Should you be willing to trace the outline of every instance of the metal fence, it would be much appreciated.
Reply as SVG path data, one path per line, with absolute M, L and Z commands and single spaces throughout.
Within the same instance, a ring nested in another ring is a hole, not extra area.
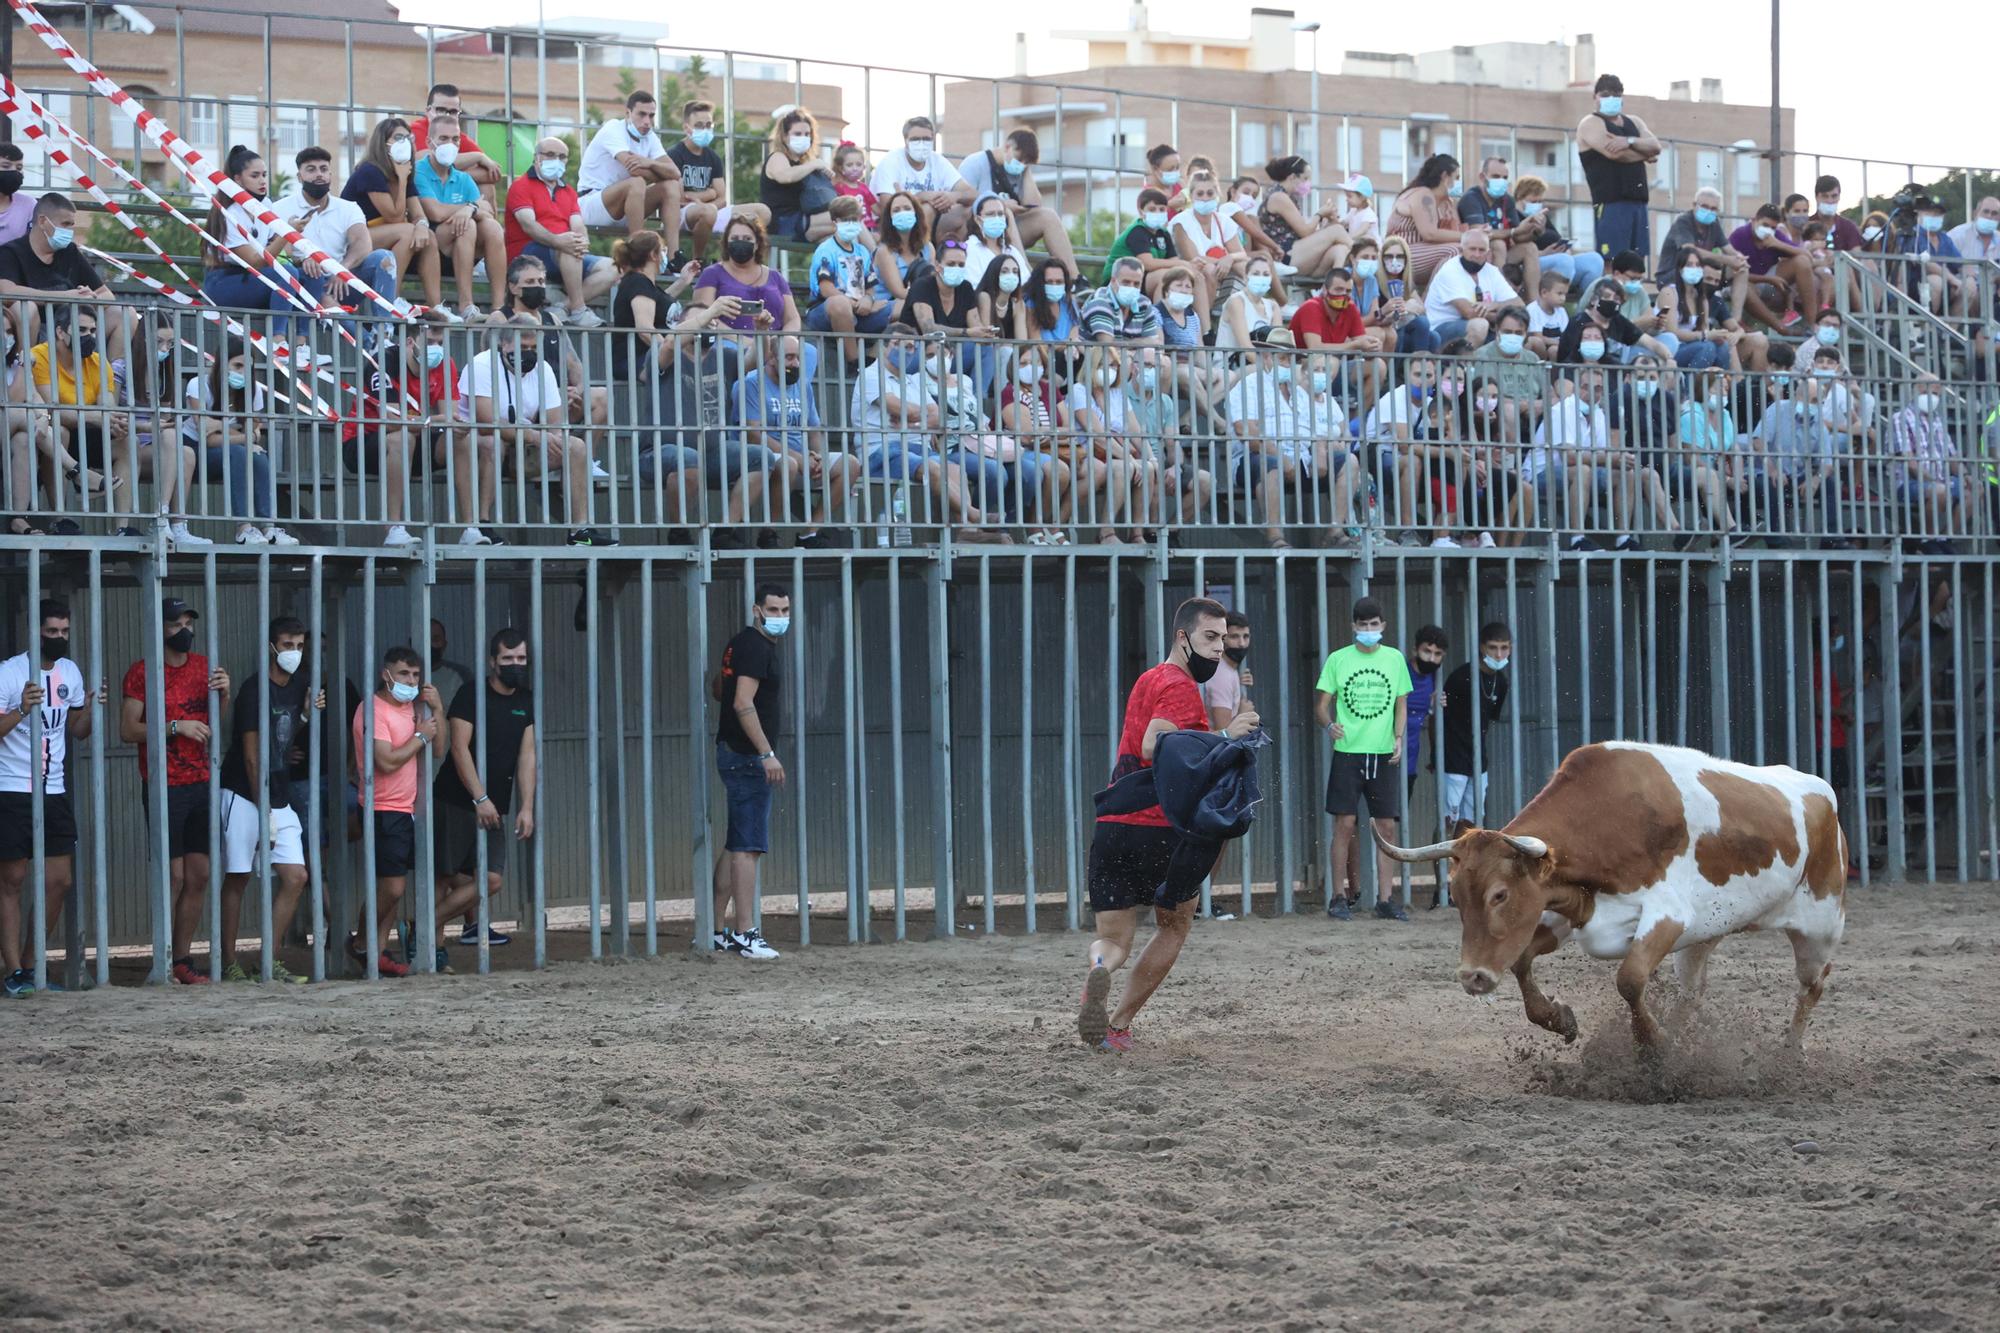
M 1268 797 L 1254 830 L 1224 857 L 1211 889 L 1215 910 L 1291 912 L 1325 903 L 1335 881 L 1322 798 L 1330 744 L 1312 721 L 1313 685 L 1326 654 L 1346 643 L 1350 603 L 1368 592 L 1388 607 L 1391 643 L 1407 648 L 1421 623 L 1445 629 L 1448 672 L 1475 657 L 1480 624 L 1505 621 L 1514 641 L 1509 698 L 1476 742 L 1493 776 L 1479 819 L 1501 825 L 1576 744 L 1611 738 L 1658 740 L 1819 772 L 1834 780 L 1861 879 L 1992 879 L 1999 849 L 1994 562 L 1881 553 L 1571 557 L 1540 550 L 1344 554 L 958 549 L 761 553 L 470 550 L 414 562 L 359 550 L 168 553 L 85 539 L 9 551 L 6 622 L 36 642 L 39 598 L 66 594 L 73 608 L 72 653 L 89 688 L 111 690 L 66 767 L 81 835 L 74 892 L 47 905 L 42 855 L 21 868 L 38 973 L 47 912 L 61 909 L 68 979 L 108 981 L 111 950 L 151 944 L 155 981 L 166 976 L 173 895 L 167 869 L 162 596 L 182 597 L 201 613 L 195 647 L 241 691 L 269 688 L 263 628 L 273 615 L 295 613 L 310 630 L 305 677 L 330 697 L 307 734 L 309 892 L 291 929 L 317 978 L 348 968 L 341 947 L 370 893 L 371 821 L 349 842 L 340 792 L 369 803 L 347 730 L 387 646 L 413 642 L 424 655 L 437 618 L 477 686 L 487 636 L 509 624 L 529 635 L 540 775 L 535 837 L 514 849 L 493 918 L 523 923 L 537 965 L 548 957 L 551 921 L 587 928 L 591 956 L 652 953 L 688 923 L 706 941 L 719 828 L 706 680 L 762 580 L 792 589 L 795 625 L 782 650 L 787 788 L 779 801 L 760 892 L 789 899 L 802 942 L 1079 926 L 1092 795 L 1109 774 L 1126 689 L 1165 650 L 1171 610 L 1187 595 L 1216 594 L 1250 616 L 1255 701 L 1275 742 L 1262 756 Z M 413 965 L 428 971 L 435 942 L 428 795 L 418 804 L 419 849 L 403 915 L 417 923 Z M 1396 814 L 1419 841 L 1436 829 L 1443 776 L 1430 735 Z M 151 772 L 115 732 L 128 663 L 138 660 Z M 220 809 L 220 761 L 232 739 L 224 700 L 210 696 L 210 811 Z M 268 872 L 252 880 L 242 933 L 259 935 L 271 903 Z M 219 931 L 217 858 L 197 934 Z M 29 745 L 43 744 L 40 710 L 28 710 Z M 362 923 L 368 975 L 381 948 Z

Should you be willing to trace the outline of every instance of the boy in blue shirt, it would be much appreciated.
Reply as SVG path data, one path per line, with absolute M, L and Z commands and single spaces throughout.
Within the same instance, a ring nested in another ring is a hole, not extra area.
M 808 518 L 798 544 L 810 550 L 844 545 L 841 537 L 819 531 L 837 494 L 843 523 L 853 522 L 852 497 L 864 471 L 861 459 L 850 454 L 826 452 L 822 420 L 812 382 L 816 359 L 796 335 L 767 339 L 767 360 L 742 378 L 729 392 L 732 423 L 740 428 L 740 450 L 770 450 L 770 487 L 785 497 L 772 505 L 773 516 L 783 522 L 791 517 L 789 493 L 804 489 Z
M 429 121 L 429 151 L 415 163 L 411 182 L 427 220 L 432 226 L 441 255 L 451 267 L 460 300 L 459 318 L 471 321 L 483 317 L 473 298 L 475 267 L 483 258 L 490 284 L 497 286 L 504 278 L 507 265 L 504 227 L 470 175 L 457 168 L 459 121 L 455 114 L 435 113 Z
M 805 329 L 817 332 L 877 334 L 887 328 L 891 314 L 891 303 L 876 296 L 872 289 L 876 272 L 872 253 L 860 243 L 862 225 L 859 200 L 851 196 L 839 196 L 827 208 L 834 225 L 834 235 L 821 242 L 810 259 L 808 285 L 819 300 L 805 316 Z M 844 339 L 841 344 L 844 358 L 850 368 L 859 366 L 863 354 L 862 339 Z

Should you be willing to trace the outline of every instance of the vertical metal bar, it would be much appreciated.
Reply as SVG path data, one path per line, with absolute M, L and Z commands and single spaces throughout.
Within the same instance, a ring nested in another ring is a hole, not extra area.
M 52 752 L 45 738 L 46 718 L 55 689 L 61 688 L 61 675 L 42 669 L 39 647 L 41 641 L 42 551 L 32 546 L 26 553 L 27 571 L 28 681 L 41 683 L 49 693 L 40 706 L 27 709 L 31 860 L 28 889 L 32 896 L 29 915 L 32 938 L 32 961 L 33 985 L 37 992 L 45 991 L 48 985 L 46 948 L 47 914 L 46 804 Z
M 1289 812 L 1289 803 L 1298 798 L 1292 755 L 1294 747 L 1281 742 L 1293 732 L 1290 720 L 1282 714 L 1294 697 L 1289 610 L 1291 602 L 1289 581 L 1285 576 L 1290 562 L 1280 560 L 1277 564 L 1279 577 L 1273 580 L 1277 601 L 1278 710 L 1274 711 L 1273 724 L 1280 739 L 1278 759 L 1280 768 L 1279 788 L 1287 805 L 1287 813 L 1280 818 L 1279 873 L 1277 891 L 1277 913 L 1288 917 L 1294 910 L 1294 872 L 1297 865 L 1295 839 L 1297 821 Z
M 1022 843 L 1024 860 L 1023 875 L 1025 898 L 1025 930 L 1032 935 L 1037 929 L 1037 891 L 1035 870 L 1034 775 L 1034 708 L 1035 695 L 1033 673 L 1035 657 L 1029 635 L 1021 637 L 1020 702 L 1021 734 L 1020 743 L 1021 803 L 1023 822 Z M 1020 625 L 1033 625 L 1034 563 L 1032 557 L 1023 555 L 1019 563 L 1021 578 L 1021 598 Z
M 2000 650 L 2000 617 L 1996 617 L 1994 562 L 1982 562 L 1984 634 L 1980 641 L 1984 675 L 1984 717 L 1981 729 L 1985 742 L 1985 773 L 1984 796 L 1981 806 L 1986 816 L 1986 855 L 1991 872 L 1987 878 L 2000 878 L 2000 725 L 1996 725 L 1996 650 Z
M 992 664 L 991 556 L 983 553 L 979 557 L 979 612 L 978 619 L 979 661 L 980 788 L 983 881 L 982 929 L 989 936 L 995 932 L 995 876 L 993 794 L 992 697 L 993 693 Z
M 1920 679 L 1918 715 L 1922 741 L 1923 811 L 1925 883 L 1935 883 L 1937 876 L 1937 836 L 1935 786 L 1936 761 L 1935 744 L 1936 725 L 1935 706 L 1932 694 L 1935 675 L 1932 659 L 1932 625 L 1930 609 L 1935 564 L 1927 559 L 1915 563 L 1917 595 L 1914 614 L 1918 637 Z
M 209 844 L 207 895 L 209 904 L 210 944 L 209 972 L 212 983 L 220 983 L 224 948 L 220 887 L 222 858 L 215 854 L 222 847 L 219 820 L 222 720 L 220 698 L 203 680 L 203 697 L 209 734 L 204 746 L 207 769 L 208 800 L 206 814 Z M 211 550 L 203 560 L 203 612 L 208 673 L 217 671 L 220 654 L 219 626 L 215 553 Z M 233 940 L 226 945 L 233 953 Z
M 906 845 L 905 830 L 908 825 L 903 768 L 903 752 L 902 623 L 901 600 L 902 558 L 892 553 L 887 562 L 888 582 L 890 697 L 889 707 L 891 759 L 890 766 L 893 807 L 890 825 L 894 838 L 894 937 L 899 943 L 906 938 Z
M 840 620 L 845 629 L 846 651 L 843 655 L 843 682 L 846 804 L 847 830 L 847 936 L 849 944 L 860 943 L 866 914 L 868 876 L 861 824 L 865 816 L 859 809 L 868 775 L 865 751 L 865 738 L 858 733 L 859 717 L 856 661 L 861 649 L 858 640 L 860 629 L 854 614 L 852 560 L 842 560 L 840 583 Z
M 1955 559 L 1948 564 L 1952 607 L 1950 638 L 1952 681 L 1952 707 L 1951 712 L 1954 791 L 1954 822 L 1956 834 L 1957 880 L 1964 884 L 1971 879 L 1968 792 L 1977 772 L 1969 766 L 1966 721 L 1968 710 L 1965 683 L 1969 665 L 1963 650 L 1962 632 L 1967 613 L 1962 594 L 1961 563 Z
M 1545 725 L 1549 739 L 1547 772 L 1553 774 L 1561 760 L 1559 711 L 1556 622 L 1555 576 L 1560 566 L 1560 557 L 1551 550 L 1544 553 L 1536 568 L 1537 598 L 1541 610 L 1543 679 L 1546 687 L 1547 718 Z
M 1612 679 L 1613 711 L 1612 736 L 1619 737 L 1629 735 L 1625 714 L 1625 627 L 1623 585 L 1625 578 L 1625 561 L 1612 564 L 1609 585 L 1611 605 Z M 1640 562 L 1640 574 L 1647 578 L 1649 587 L 1652 582 L 1652 573 L 1649 562 Z M 1686 643 L 1683 637 L 1681 657 L 1685 661 Z
M 585 643 L 586 675 L 590 678 L 584 689 L 586 716 L 586 780 L 588 829 L 602 830 L 604 826 L 602 801 L 599 674 L 601 667 L 599 644 L 603 609 L 600 598 L 599 561 L 587 558 L 584 565 L 584 594 L 587 617 Z M 603 893 L 601 839 L 593 837 L 589 841 L 588 870 L 591 959 L 596 960 L 603 956 Z
M 313 634 L 308 655 L 311 697 L 316 701 L 323 689 L 337 702 L 337 727 L 329 732 L 321 709 L 309 709 L 308 732 L 313 766 L 308 814 L 309 890 L 312 900 L 313 982 L 327 981 L 331 938 L 343 940 L 348 911 L 347 885 L 351 882 L 345 821 L 347 772 L 352 756 L 350 734 L 353 721 L 343 687 L 347 665 L 347 637 L 344 617 L 335 606 L 336 647 L 329 651 L 323 556 L 315 554 L 310 567 L 311 604 L 308 623 Z M 339 813 L 340 837 L 331 837 L 326 827 L 326 811 L 329 801 Z M 325 868 L 331 852 L 335 889 L 331 906 L 327 901 Z
M 359 878 L 362 888 L 363 916 L 364 977 L 371 982 L 379 979 L 378 959 L 383 946 L 378 921 L 379 886 L 376 882 L 376 834 L 374 808 L 376 765 L 373 752 L 380 657 L 376 625 L 376 557 L 368 556 L 363 558 L 363 637 L 362 744 L 356 747 L 358 790 L 363 836 L 363 859 Z
M 933 936 L 948 940 L 956 934 L 957 891 L 955 879 L 953 752 L 952 748 L 948 570 L 942 558 L 926 565 L 930 667 L 931 792 L 933 836 Z
M 1728 623 L 1727 566 L 1719 559 L 1710 559 L 1705 568 L 1709 693 L 1712 753 L 1728 756 L 1734 753 L 1731 721 L 1730 674 L 1727 665 L 1731 656 Z
M 1580 698 L 1579 713 L 1579 745 L 1589 745 L 1593 735 L 1591 708 L 1592 699 L 1591 688 L 1593 647 L 1590 634 L 1590 575 L 1591 563 L 1587 557 L 1574 561 L 1578 577 L 1579 637 L 1578 649 L 1579 661 L 1578 682 Z
M 435 807 L 431 797 L 438 743 L 420 748 L 411 762 L 418 765 L 419 776 L 414 804 L 418 817 L 416 824 L 415 905 L 412 941 L 407 941 L 412 969 L 421 973 L 436 973 L 437 931 L 435 857 Z M 412 645 L 423 644 L 425 685 L 431 685 L 428 652 L 431 615 L 430 580 L 426 562 L 411 562 L 404 575 L 409 602 Z M 434 717 L 440 740 L 449 733 L 446 717 Z M 404 902 L 407 911 L 412 895 L 411 887 L 406 884 Z M 474 679 L 475 686 L 483 686 L 483 680 Z
M 616 579 L 605 611 L 611 634 L 612 697 L 610 702 L 609 753 L 611 816 L 604 825 L 608 835 L 606 872 L 610 882 L 609 919 L 613 954 L 628 958 L 631 952 L 630 924 L 631 884 L 629 868 L 630 808 L 627 768 L 627 703 L 623 592 L 629 580 Z
M 1685 747 L 1689 742 L 1689 661 L 1691 654 L 1690 631 L 1690 565 L 1686 559 L 1678 560 L 1677 611 L 1677 642 L 1679 646 L 1676 668 L 1676 743 Z
M 795 551 L 792 562 L 791 588 L 794 611 L 790 637 L 792 641 L 793 715 L 793 750 L 800 782 L 804 782 L 809 763 L 807 697 L 805 688 L 808 626 L 804 608 L 806 569 L 803 555 Z M 803 798 L 795 798 L 795 835 L 799 942 L 803 947 L 811 944 L 810 879 L 808 808 Z
M 1071 931 L 1080 929 L 1082 891 L 1076 830 L 1080 818 L 1077 769 L 1077 730 L 1076 699 L 1079 683 L 1077 651 L 1076 555 L 1072 552 L 1064 556 L 1064 650 L 1062 687 L 1057 696 L 1062 700 L 1063 814 L 1058 825 L 1062 832 L 1066 856 L 1067 892 L 1065 925 Z
M 84 684 L 90 699 L 86 706 L 93 708 L 90 749 L 93 838 L 91 871 L 96 985 L 110 985 L 110 955 L 107 782 L 104 733 L 110 717 L 122 708 L 122 703 L 98 702 L 97 693 L 108 685 L 104 638 L 102 552 L 93 548 L 88 555 L 90 655 L 88 672 Z
M 175 960 L 171 957 L 171 931 L 175 903 L 172 889 L 167 818 L 165 745 L 166 731 L 163 661 L 160 656 L 165 635 L 162 599 L 166 573 L 162 560 L 146 560 L 140 584 L 147 611 L 146 627 L 145 710 L 147 734 L 143 776 L 150 815 L 151 866 L 154 876 L 154 964 L 148 979 L 151 984 L 167 984 Z
M 640 723 L 641 825 L 644 863 L 645 923 L 645 950 L 648 957 L 658 956 L 658 933 L 656 812 L 661 808 L 655 791 L 654 734 L 654 665 L 655 649 L 654 608 L 654 560 L 646 557 L 640 565 Z M 689 772 L 700 775 L 698 737 L 691 731 Z M 802 931 L 807 913 L 801 912 Z
M 257 623 L 264 647 L 257 659 L 258 733 L 260 741 L 259 770 L 261 780 L 257 784 L 258 845 L 262 853 L 258 858 L 259 896 L 263 946 L 259 966 L 260 981 L 268 985 L 272 980 L 272 963 L 281 942 L 284 925 L 273 920 L 271 811 L 269 777 L 287 757 L 280 751 L 273 751 L 271 730 L 270 669 L 271 660 L 268 628 L 271 622 L 270 563 L 268 552 L 260 552 L 257 559 Z M 216 844 L 211 853 L 221 850 Z
M 1509 810 L 1518 810 L 1522 802 L 1522 748 L 1520 734 L 1520 712 L 1522 691 L 1509 683 L 1509 755 L 1510 765 Z M 1510 555 L 1506 562 L 1507 596 L 1507 623 L 1512 640 L 1513 659 L 1510 663 L 1517 682 L 1521 674 L 1519 657 L 1522 641 L 1517 593 L 1517 558 Z M 1487 827 L 1488 815 L 1484 806 L 1476 810 L 1475 824 Z
M 478 934 L 476 969 L 481 976 L 491 972 L 491 943 L 493 907 L 489 876 L 492 872 L 487 831 L 478 827 L 475 813 L 474 848 L 474 880 L 476 891 L 473 908 Z M 473 759 L 483 790 L 490 794 L 488 775 L 492 772 L 489 729 L 490 725 L 489 693 L 491 688 L 484 676 L 484 659 L 476 662 L 476 679 L 465 683 L 475 689 Z M 487 561 L 476 556 L 473 562 L 473 641 L 477 652 L 491 658 L 487 608 Z M 501 822 L 502 838 L 509 835 L 509 810 L 497 802 L 491 807 Z M 441 748 L 446 764 L 453 763 L 449 739 Z M 529 642 L 530 657 L 539 655 L 540 644 Z M 441 724 L 449 733 L 451 704 L 447 704 L 447 717 Z M 518 751 L 515 760 L 518 780 Z M 530 726 L 538 721 L 531 717 Z
M 1317 637 L 1314 657 L 1322 666 L 1329 654 L 1330 637 L 1327 557 L 1322 554 L 1315 556 L 1315 582 Z M 1332 908 L 1334 895 L 1338 890 L 1341 868 L 1334 866 L 1332 854 L 1334 822 L 1333 816 L 1324 812 L 1323 803 L 1315 802 L 1320 809 L 1318 851 L 1323 867 L 1323 908 Z M 1333 744 L 1328 731 L 1315 725 L 1315 756 L 1318 762 L 1317 772 L 1330 773 L 1333 756 Z
M 1751 561 L 1746 566 L 1749 583 L 1752 717 L 1753 721 L 1754 762 L 1761 767 L 1767 763 L 1767 729 L 1764 709 L 1765 689 L 1763 626 L 1762 619 L 1762 562 Z
M 686 563 L 681 578 L 687 656 L 684 667 L 689 765 L 697 776 L 689 785 L 692 877 L 694 882 L 694 932 L 690 952 L 703 955 L 713 950 L 713 934 L 719 924 L 714 915 L 714 873 L 713 840 L 709 812 L 709 787 L 702 758 L 705 735 L 707 659 L 707 625 L 704 572 L 699 558 Z M 540 623 L 538 604 L 536 622 Z
M 1253 901 L 1253 872 L 1255 839 L 1253 826 L 1240 840 L 1241 896 L 1238 914 L 1246 920 L 1251 916 Z M 1232 591 L 1232 603 L 1237 611 L 1247 613 L 1247 605 L 1244 557 L 1240 554 L 1234 558 L 1234 577 Z M 1277 585 L 1282 588 L 1284 571 L 1283 556 L 1277 556 L 1273 565 Z M 1198 594 L 1205 594 L 1205 589 L 1197 587 Z

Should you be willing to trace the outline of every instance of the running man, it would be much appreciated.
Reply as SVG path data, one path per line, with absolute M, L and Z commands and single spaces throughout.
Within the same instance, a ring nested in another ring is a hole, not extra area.
M 1089 855 L 1089 896 L 1098 935 L 1090 947 L 1090 967 L 1078 1022 L 1079 1035 L 1087 1046 L 1121 1054 L 1132 1050 L 1132 1020 L 1169 973 L 1185 941 L 1202 887 L 1220 853 L 1217 843 L 1191 844 L 1173 830 L 1159 804 L 1143 810 L 1100 817 Z M 1112 782 L 1152 765 L 1158 739 L 1177 730 L 1211 730 L 1199 687 L 1213 677 L 1223 656 L 1227 611 L 1219 602 L 1199 597 L 1182 602 L 1173 620 L 1174 647 L 1165 661 L 1141 675 L 1129 694 Z M 1107 1010 L 1112 975 L 1128 961 L 1142 908 L 1151 904 L 1158 929 L 1138 959 L 1118 1008 Z M 1223 731 L 1233 739 L 1247 735 L 1259 725 L 1258 713 L 1244 704 Z

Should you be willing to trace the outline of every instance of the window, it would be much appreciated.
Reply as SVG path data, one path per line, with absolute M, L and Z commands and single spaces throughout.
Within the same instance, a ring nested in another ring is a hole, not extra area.
M 1518 159 L 1515 164 L 1517 170 L 1533 168 L 1543 173 L 1559 164 L 1560 146 L 1557 142 L 1521 140 L 1518 145 Z
M 1697 153 L 1696 164 L 1696 187 L 1711 187 L 1720 188 L 1722 180 L 1721 153 L 1714 150 L 1702 150 Z
M 1513 162 L 1514 154 L 1513 146 L 1508 139 L 1481 138 L 1479 145 L 1480 162 L 1467 164 L 1468 174 L 1476 174 L 1486 159 L 1496 157 L 1507 161 L 1513 166 L 1520 165 Z
M 1338 149 L 1338 169 L 1343 175 L 1363 172 L 1365 168 L 1365 132 L 1361 127 L 1349 126 L 1342 137 Z
M 293 106 L 280 106 L 275 109 L 275 118 L 272 151 L 276 156 L 289 161 L 300 151 L 314 142 L 313 112 L 310 108 Z
M 217 146 L 219 109 L 216 103 L 208 101 L 195 101 L 188 104 L 186 110 L 186 140 L 196 148 L 213 153 Z
M 1747 198 L 1762 199 L 1764 193 L 1762 184 L 1764 163 L 1761 157 L 1751 151 L 1736 154 L 1735 178 L 1738 191 Z
M 1272 155 L 1271 150 L 1272 137 L 1270 125 L 1259 122 L 1241 122 L 1238 127 L 1239 135 L 1238 161 L 1253 168 L 1269 161 Z M 1302 120 L 1301 131 L 1305 128 Z
M 1143 171 L 1145 167 L 1145 150 L 1150 146 L 1147 141 L 1147 123 L 1144 117 L 1111 118 L 1101 117 L 1085 122 L 1084 156 L 1082 165 Z
M 1379 130 L 1378 135 L 1378 171 L 1387 179 L 1401 179 L 1407 170 L 1407 158 L 1401 126 Z
M 1430 155 L 1447 154 L 1457 157 L 1457 137 L 1455 133 L 1448 131 L 1444 131 L 1433 136 L 1430 149 Z

